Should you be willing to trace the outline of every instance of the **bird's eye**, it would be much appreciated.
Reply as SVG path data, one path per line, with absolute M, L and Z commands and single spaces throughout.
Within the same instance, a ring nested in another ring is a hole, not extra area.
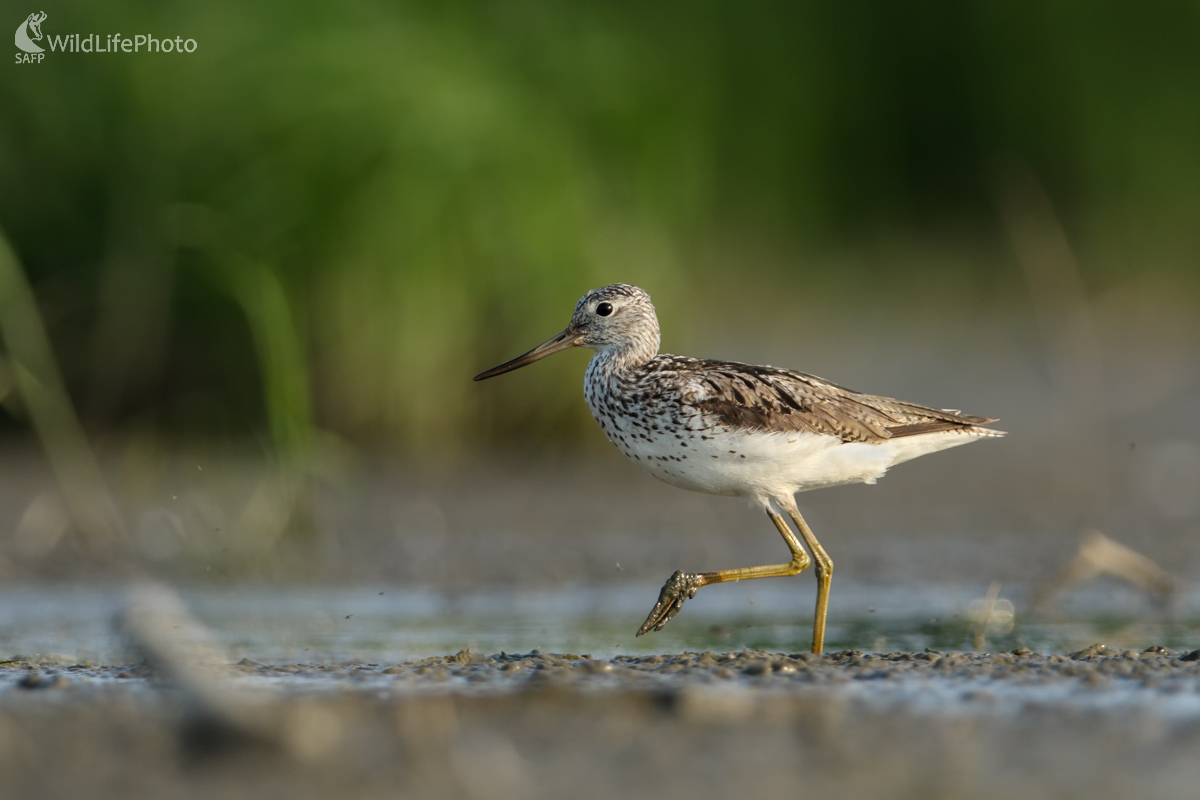
M 595 312 L 598 316 L 605 317 L 609 316 L 613 311 L 613 307 L 611 303 L 605 302 L 601 302 L 597 307 Z

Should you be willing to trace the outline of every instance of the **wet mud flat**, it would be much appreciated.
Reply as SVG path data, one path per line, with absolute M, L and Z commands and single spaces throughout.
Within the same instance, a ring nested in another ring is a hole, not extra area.
M 468 651 L 400 663 L 262 664 L 247 660 L 214 668 L 236 703 L 219 703 L 178 679 L 169 681 L 144 665 L 65 664 L 17 658 L 0 665 L 0 796 L 75 797 L 415 797 L 448 798 L 821 796 L 826 797 L 1190 797 L 1200 777 L 1200 651 L 1114 651 L 1097 646 L 1074 653 L 836 653 L 819 656 L 753 651 L 611 658 L 540 652 L 484 655 Z

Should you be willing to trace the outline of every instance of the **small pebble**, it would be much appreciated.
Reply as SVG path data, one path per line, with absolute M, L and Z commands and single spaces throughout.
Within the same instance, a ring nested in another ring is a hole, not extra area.
M 69 679 L 60 674 L 54 673 L 44 673 L 43 672 L 29 672 L 18 681 L 18 686 L 25 689 L 56 689 L 65 688 L 69 683 Z
M 1069 655 L 1071 659 L 1078 660 L 1092 656 L 1112 655 L 1112 653 L 1106 645 L 1102 643 L 1097 643 Z

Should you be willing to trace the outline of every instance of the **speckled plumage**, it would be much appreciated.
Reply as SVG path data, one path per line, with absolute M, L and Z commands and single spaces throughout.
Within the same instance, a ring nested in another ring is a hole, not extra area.
M 659 327 L 650 297 L 638 287 L 618 283 L 589 292 L 579 301 L 567 330 L 530 352 L 478 376 L 477 380 L 507 372 L 569 347 L 584 346 L 595 350 L 584 381 L 586 404 L 610 441 L 653 476 L 682 488 L 714 494 L 745 496 L 764 507 L 793 552 L 792 564 L 699 574 L 675 573 L 640 633 L 660 629 L 699 588 L 707 583 L 798 573 L 811 562 L 777 511 L 789 513 L 816 560 L 820 588 L 813 651 L 820 652 L 831 562 L 796 510 L 793 495 L 799 491 L 854 482 L 873 483 L 892 466 L 925 454 L 1004 433 L 981 427 L 995 420 L 859 393 L 807 374 L 771 367 L 659 354 Z
M 601 302 L 626 301 L 623 311 L 636 321 L 628 326 L 637 334 L 598 348 L 585 376 L 585 400 L 607 437 L 626 455 L 656 477 L 680 487 L 709 493 L 746 496 L 764 503 L 778 495 L 849 482 L 874 482 L 888 467 L 912 457 L 999 433 L 979 426 L 991 420 L 855 392 L 811 375 L 770 367 L 657 354 L 659 340 L 657 320 L 648 296 L 635 287 L 620 284 L 591 292 L 580 301 L 572 325 L 586 330 L 589 311 Z

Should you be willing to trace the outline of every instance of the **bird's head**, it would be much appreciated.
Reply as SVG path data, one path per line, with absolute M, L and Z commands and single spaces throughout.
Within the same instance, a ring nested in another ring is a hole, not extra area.
M 525 366 L 555 353 L 579 346 L 586 347 L 601 353 L 614 350 L 631 351 L 651 357 L 657 352 L 660 340 L 658 323 L 654 307 L 647 292 L 635 286 L 618 283 L 590 291 L 579 300 L 569 324 L 562 332 L 525 354 L 475 376 L 475 380 L 482 380 Z

